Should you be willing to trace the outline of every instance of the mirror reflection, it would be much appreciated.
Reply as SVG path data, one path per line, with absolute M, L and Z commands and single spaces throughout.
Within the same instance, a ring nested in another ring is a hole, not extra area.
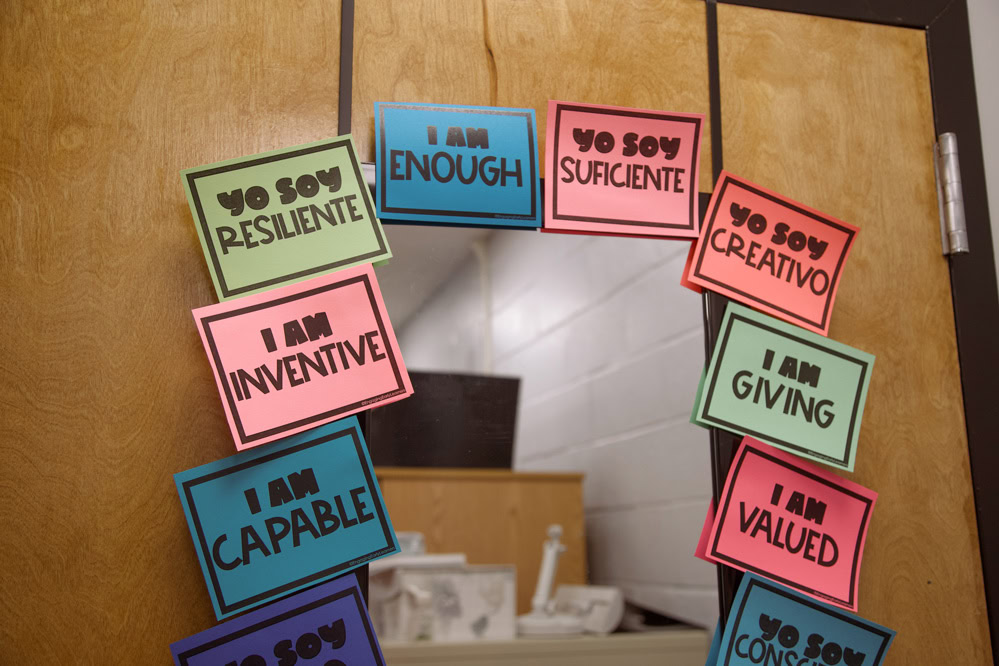
M 701 297 L 678 285 L 689 244 L 673 241 L 480 229 L 385 225 L 395 258 L 375 270 L 416 391 L 412 398 L 368 412 L 368 442 L 385 499 L 404 552 L 371 565 L 371 612 L 382 643 L 421 641 L 450 642 L 634 632 L 663 633 L 686 625 L 713 629 L 718 607 L 714 567 L 692 557 L 711 496 L 708 433 L 688 422 L 705 356 Z

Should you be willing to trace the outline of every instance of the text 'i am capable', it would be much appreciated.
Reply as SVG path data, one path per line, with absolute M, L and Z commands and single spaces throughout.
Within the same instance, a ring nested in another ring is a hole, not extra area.
M 331 578 L 365 562 L 399 550 L 356 417 L 350 417 L 287 437 L 281 441 L 176 474 L 174 479 L 218 618 L 228 616 Z
M 229 537 L 227 533 L 220 534 L 213 543 L 211 554 L 216 565 L 224 571 L 250 565 L 252 555 L 256 550 L 262 558 L 281 553 L 282 547 L 299 547 L 306 536 L 312 539 L 320 539 L 336 532 L 341 528 L 345 530 L 374 519 L 375 515 L 367 511 L 364 496 L 368 489 L 363 485 L 332 496 L 332 502 L 320 498 L 309 501 L 309 508 L 295 507 L 290 509 L 287 515 L 266 517 L 259 525 L 251 523 L 238 528 L 239 537 L 232 539 L 237 543 L 227 555 L 224 551 Z M 319 494 L 320 490 L 313 468 L 308 468 L 267 481 L 265 500 L 271 510 Z M 256 486 L 242 490 L 244 498 L 251 515 L 261 514 L 262 507 Z

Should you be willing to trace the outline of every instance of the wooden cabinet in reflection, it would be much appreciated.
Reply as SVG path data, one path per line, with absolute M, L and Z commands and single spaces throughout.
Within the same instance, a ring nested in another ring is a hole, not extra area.
M 376 467 L 376 473 L 395 531 L 420 531 L 425 537 L 428 553 L 465 552 L 470 564 L 511 564 L 516 566 L 517 613 L 529 611 L 541 559 L 541 548 L 549 524 L 561 523 L 566 551 L 560 559 L 555 584 L 585 584 L 587 571 L 582 493 L 582 474 L 514 472 L 507 470 L 422 468 Z

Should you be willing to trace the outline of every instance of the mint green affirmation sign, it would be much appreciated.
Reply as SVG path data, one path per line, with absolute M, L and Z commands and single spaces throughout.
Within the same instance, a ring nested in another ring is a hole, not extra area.
M 358 161 L 350 135 L 185 170 L 181 174 L 197 231 L 218 296 L 221 301 L 267 290 L 353 266 L 388 260 L 391 254 Z
M 692 417 L 694 423 L 707 427 L 713 426 L 752 437 L 797 455 L 849 471 L 853 471 L 862 417 L 874 361 L 872 355 L 730 302 L 725 314 L 714 353 L 699 388 Z

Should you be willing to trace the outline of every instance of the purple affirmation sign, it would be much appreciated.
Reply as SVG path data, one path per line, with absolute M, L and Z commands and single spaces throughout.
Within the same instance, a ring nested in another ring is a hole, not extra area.
M 342 577 L 271 604 L 171 645 L 176 666 L 384 666 L 384 661 L 354 574 Z

